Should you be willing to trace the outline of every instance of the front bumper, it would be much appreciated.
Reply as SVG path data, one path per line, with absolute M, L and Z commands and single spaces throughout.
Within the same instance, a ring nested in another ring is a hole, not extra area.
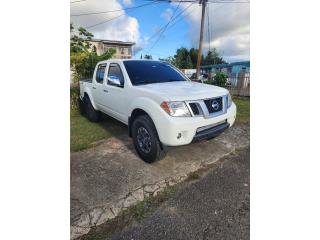
M 236 117 L 236 106 L 233 102 L 229 109 L 228 108 L 226 113 L 215 117 L 209 118 L 205 118 L 201 116 L 197 117 L 175 117 L 167 116 L 163 118 L 157 118 L 155 122 L 159 137 L 160 141 L 165 145 L 170 146 L 176 146 L 188 144 L 193 141 L 197 141 L 202 139 L 214 137 L 218 135 L 226 129 L 233 125 Z M 199 129 L 206 129 L 200 132 Z
M 226 120 L 225 122 L 215 126 L 202 131 L 196 133 L 193 139 L 193 142 L 199 141 L 216 137 L 217 136 L 223 132 L 225 130 L 230 127 L 230 125 Z

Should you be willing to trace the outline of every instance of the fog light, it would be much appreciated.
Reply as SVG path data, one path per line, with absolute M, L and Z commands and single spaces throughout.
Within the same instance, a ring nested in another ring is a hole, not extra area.
M 181 137 L 181 133 L 179 133 L 177 137 L 177 139 L 180 139 Z

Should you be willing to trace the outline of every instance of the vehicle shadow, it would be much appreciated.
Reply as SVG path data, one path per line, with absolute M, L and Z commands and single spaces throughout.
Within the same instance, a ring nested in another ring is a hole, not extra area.
M 119 121 L 103 113 L 102 112 L 101 120 L 98 124 L 110 133 L 112 137 L 116 137 L 128 133 L 128 128 L 126 125 Z

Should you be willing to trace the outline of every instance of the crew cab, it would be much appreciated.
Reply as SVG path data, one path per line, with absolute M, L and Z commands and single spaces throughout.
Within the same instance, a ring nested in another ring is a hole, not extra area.
M 139 156 L 145 161 L 150 163 L 164 156 L 167 146 L 174 146 L 185 145 L 195 141 L 213 138 L 234 124 L 236 116 L 236 106 L 232 101 L 231 96 L 225 88 L 190 81 L 180 70 L 165 62 L 150 60 L 108 60 L 97 63 L 92 79 L 80 81 L 80 94 L 79 105 L 90 121 L 96 122 L 100 120 L 102 112 L 128 125 L 128 132 L 133 141 L 134 146 Z

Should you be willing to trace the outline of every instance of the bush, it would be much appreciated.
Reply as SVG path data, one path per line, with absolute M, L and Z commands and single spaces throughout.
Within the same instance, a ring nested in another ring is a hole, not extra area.
M 208 80 L 204 81 L 204 83 L 212 85 L 220 86 L 221 87 L 225 87 L 227 83 L 227 75 L 225 73 L 221 72 L 217 72 L 214 77 L 213 80 Z
M 77 111 L 78 109 L 78 103 L 77 101 L 79 97 L 80 93 L 80 89 L 77 87 L 71 87 L 70 90 L 70 107 L 71 111 Z
M 221 72 L 217 72 L 214 77 L 214 81 L 213 79 L 214 85 L 216 85 L 221 87 L 225 87 L 227 83 L 227 75 L 225 73 Z

